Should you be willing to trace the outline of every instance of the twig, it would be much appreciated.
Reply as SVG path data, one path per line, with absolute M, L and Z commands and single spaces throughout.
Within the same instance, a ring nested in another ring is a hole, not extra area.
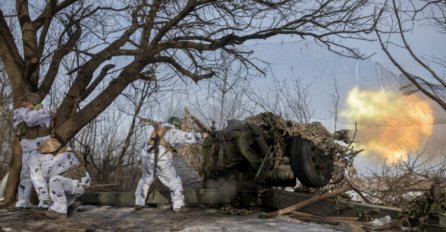
M 347 183 L 352 187 L 352 190 L 356 192 L 363 200 L 369 204 L 373 204 L 373 202 L 372 202 L 365 197 L 362 192 L 359 186 L 356 185 L 350 178 L 345 176 L 344 178 Z

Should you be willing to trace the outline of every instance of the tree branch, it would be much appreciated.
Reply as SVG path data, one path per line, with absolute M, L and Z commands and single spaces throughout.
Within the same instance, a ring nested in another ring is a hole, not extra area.
M 404 44 L 405 49 L 409 52 L 412 58 L 426 70 L 440 83 L 446 88 L 446 82 L 436 73 L 427 65 L 422 61 L 418 57 L 413 51 L 407 41 L 403 30 L 401 20 L 398 13 L 396 5 L 395 0 L 391 1 L 393 2 L 394 13 L 397 20 L 397 24 L 399 29 L 399 33 L 402 40 Z
M 215 73 L 212 71 L 209 72 L 209 73 L 201 75 L 199 74 L 193 73 L 188 70 L 185 68 L 184 68 L 172 58 L 171 57 L 163 56 L 158 56 L 160 57 L 156 57 L 156 59 L 158 62 L 162 62 L 167 63 L 174 67 L 175 69 L 184 75 L 190 77 L 193 81 L 197 82 L 203 79 L 211 78 Z
M 85 100 L 97 86 L 107 75 L 109 70 L 115 67 L 115 65 L 111 64 L 110 64 L 103 67 L 100 74 L 98 76 L 82 94 L 82 95 L 80 98 L 81 101 Z
M 67 28 L 65 28 L 64 32 L 62 32 L 59 38 L 58 46 L 53 55 L 46 75 L 42 83 L 39 88 L 38 92 L 41 96 L 45 96 L 49 91 L 58 73 L 61 61 L 66 55 L 70 53 L 76 44 L 79 40 L 81 36 L 82 32 L 81 28 L 79 24 L 75 24 L 77 30 L 71 35 L 66 43 L 62 45 L 62 38 L 67 30 L 70 30 Z

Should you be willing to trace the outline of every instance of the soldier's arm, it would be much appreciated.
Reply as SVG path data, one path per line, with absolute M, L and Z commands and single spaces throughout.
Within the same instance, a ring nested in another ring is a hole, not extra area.
M 201 133 L 191 132 L 185 132 L 181 130 L 176 129 L 172 129 L 170 130 L 169 130 L 166 136 L 167 137 L 166 140 L 167 140 L 171 143 L 176 144 L 191 144 L 201 142 L 202 138 L 202 137 Z

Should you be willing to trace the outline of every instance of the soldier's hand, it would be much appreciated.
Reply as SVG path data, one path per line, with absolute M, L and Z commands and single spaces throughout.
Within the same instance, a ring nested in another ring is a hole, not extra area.
M 202 132 L 202 138 L 205 139 L 209 137 L 209 134 L 206 132 Z

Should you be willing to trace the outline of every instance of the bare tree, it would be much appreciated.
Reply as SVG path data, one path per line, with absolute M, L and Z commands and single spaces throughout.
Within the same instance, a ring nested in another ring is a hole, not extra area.
M 446 188 L 444 182 L 446 167 L 446 160 L 442 157 L 434 157 L 426 158 L 424 153 L 420 153 L 410 155 L 408 160 L 398 163 L 383 163 L 380 169 L 371 170 L 366 176 L 359 179 L 361 181 L 356 181 L 370 201 L 379 204 L 398 207 L 404 207 L 422 193 L 428 191 L 434 182 L 440 180 L 441 182 L 441 188 Z
M 311 106 L 311 96 L 309 92 L 310 85 L 304 85 L 301 78 L 299 77 L 292 81 L 292 88 L 282 88 L 278 90 L 280 94 L 285 101 L 287 107 L 290 109 L 291 113 L 288 117 L 295 118 L 299 122 L 305 123 L 309 123 L 311 119 L 314 114 L 314 110 Z
M 439 33 L 446 34 L 446 1 L 440 1 L 414 0 L 409 1 L 410 5 L 405 1 L 392 0 L 390 4 L 383 6 L 388 14 L 382 14 L 381 17 L 386 17 L 386 22 L 390 21 L 392 24 L 385 27 L 384 25 L 378 26 L 375 31 L 382 49 L 390 60 L 410 83 L 401 87 L 402 93 L 409 94 L 419 91 L 438 104 L 442 109 L 446 110 L 446 79 L 444 75 L 446 62 L 445 58 L 438 58 L 430 59 L 416 53 L 407 38 L 407 34 L 416 27 L 418 23 L 426 21 L 437 28 Z M 421 77 L 413 74 L 409 71 L 411 67 L 404 67 L 394 53 L 396 49 L 403 49 L 415 63 L 419 67 L 425 71 L 428 75 Z M 397 38 L 391 37 L 396 35 Z M 380 17 L 375 20 L 380 20 Z
M 249 88 L 250 81 L 255 77 L 255 73 L 252 73 L 243 66 L 236 63 L 236 59 L 232 56 L 221 54 L 222 63 L 220 67 L 216 67 L 216 73 L 213 78 L 199 84 L 200 88 L 195 95 L 195 104 L 192 104 L 191 109 L 199 113 L 200 116 L 208 121 L 214 121 L 217 129 L 221 129 L 225 127 L 225 122 L 229 119 L 235 119 L 243 117 L 246 114 L 249 103 L 249 99 L 247 97 L 247 88 Z
M 309 90 L 311 84 L 304 85 L 301 77 L 295 77 L 290 80 L 280 80 L 273 75 L 272 80 L 275 85 L 262 91 L 262 94 L 256 90 L 252 90 L 250 94 L 250 99 L 259 107 L 264 111 L 276 112 L 287 118 L 295 120 L 301 123 L 309 123 L 314 114 L 314 110 L 311 106 L 311 96 Z
M 341 113 L 340 96 L 338 83 L 336 79 L 334 79 L 334 93 L 330 94 L 333 106 L 333 112 L 331 112 L 334 117 L 334 130 L 332 131 L 337 131 L 337 126 L 339 115 L 340 111 Z
M 5 75 L 2 63 L 0 61 L 0 124 L 2 131 L 0 134 L 0 179 L 6 174 L 9 161 L 11 157 L 11 149 L 10 145 L 13 138 L 11 133 L 12 129 L 11 117 L 12 113 L 12 98 L 7 79 L 6 75 Z
M 66 89 L 65 95 L 56 113 L 57 120 L 54 131 L 60 140 L 67 141 L 109 106 L 129 84 L 137 80 L 153 81 L 157 78 L 149 72 L 152 65 L 158 65 L 161 69 L 174 70 L 180 78 L 186 77 L 196 81 L 212 77 L 214 73 L 212 69 L 219 60 L 209 60 L 207 56 L 217 50 L 236 56 L 239 61 L 248 67 L 256 67 L 246 57 L 247 53 L 236 46 L 251 40 L 265 39 L 278 35 L 295 35 L 300 39 L 312 38 L 327 46 L 330 50 L 347 56 L 360 57 L 361 53 L 341 43 L 344 38 L 364 39 L 364 35 L 374 29 L 373 15 L 361 12 L 369 2 L 362 0 L 327 0 L 307 2 L 298 0 L 268 1 L 249 0 L 241 1 L 190 0 L 186 1 L 136 0 L 118 1 L 68 0 L 50 0 L 30 3 L 26 0 L 16 0 L 14 5 L 9 1 L 3 5 L 0 14 L 0 55 L 11 86 L 14 106 L 19 106 L 19 98 L 26 92 L 35 92 L 44 98 L 51 89 Z M 13 156 L 6 203 L 12 202 L 18 180 L 21 162 L 18 142 L 14 141 Z M 77 66 L 71 70 L 63 70 L 63 63 L 73 63 Z M 19 25 L 19 34 L 14 36 L 15 25 Z M 99 83 L 104 87 L 98 90 Z

